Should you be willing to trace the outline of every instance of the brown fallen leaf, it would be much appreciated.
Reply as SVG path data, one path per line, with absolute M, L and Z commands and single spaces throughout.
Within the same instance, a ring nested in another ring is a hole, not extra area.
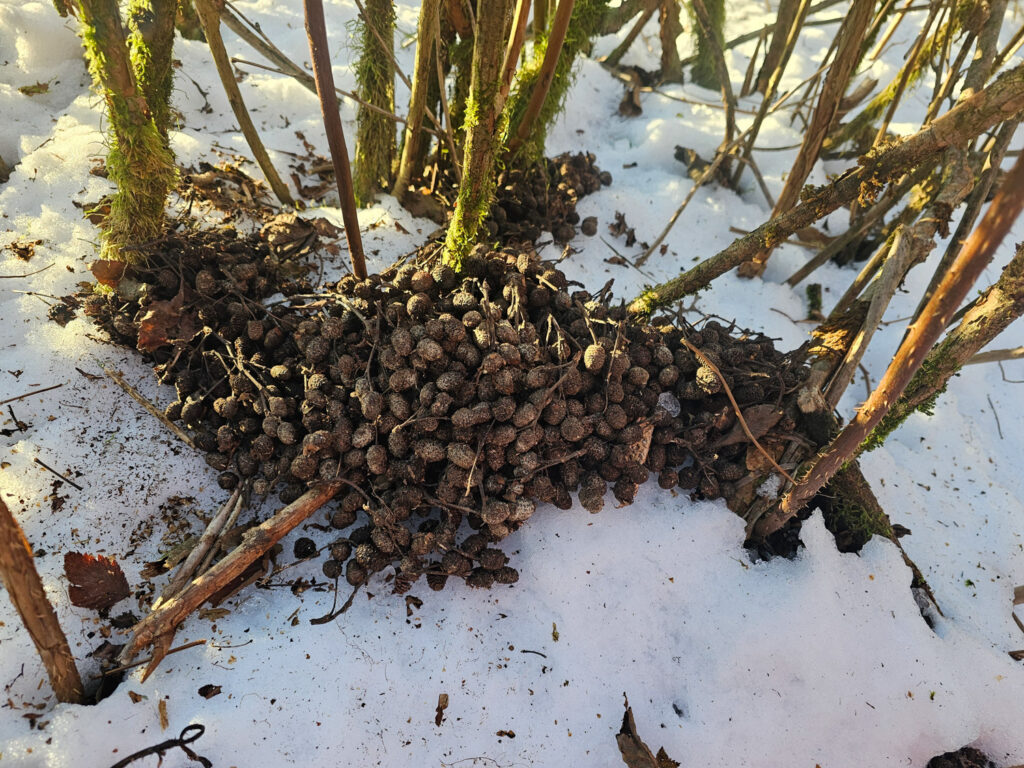
M 150 304 L 146 313 L 139 322 L 137 348 L 142 351 L 152 352 L 161 347 L 179 340 L 187 340 L 196 332 L 196 318 L 190 313 L 182 312 L 185 300 L 184 287 L 175 297 L 169 300 L 154 302 Z
M 124 572 L 116 561 L 101 555 L 94 556 L 75 552 L 65 553 L 64 564 L 65 574 L 71 585 L 69 589 L 69 598 L 74 606 L 104 611 L 131 594 Z
M 447 708 L 449 704 L 449 698 L 447 693 L 440 693 L 438 699 L 438 703 L 435 712 L 435 725 L 439 727 L 442 723 L 444 718 L 444 712 Z
M 209 684 L 205 684 L 198 689 L 198 694 L 204 698 L 209 699 L 221 693 L 222 687 L 218 685 Z
M 93 262 L 89 268 L 98 283 L 107 287 L 116 288 L 127 270 L 127 263 L 118 261 L 101 259 Z
M 136 704 L 143 700 L 148 698 L 147 696 L 143 695 L 131 690 L 128 690 L 128 695 L 132 702 Z
M 648 747 L 638 736 L 632 710 L 627 704 L 620 730 L 616 736 L 616 740 L 624 763 L 630 768 L 678 768 L 680 763 L 671 759 L 662 747 L 655 756 Z
M 158 704 L 158 711 L 161 730 L 166 730 L 169 725 L 169 720 L 166 699 L 161 699 Z
M 771 404 L 758 404 L 742 410 L 743 418 L 755 439 L 759 439 L 780 421 L 784 412 Z M 711 446 L 716 450 L 726 446 L 750 441 L 749 439 L 738 420 L 729 431 Z

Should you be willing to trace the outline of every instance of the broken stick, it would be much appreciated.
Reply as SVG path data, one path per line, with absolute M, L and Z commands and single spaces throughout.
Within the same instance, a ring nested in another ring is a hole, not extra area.
M 282 538 L 336 495 L 345 484 L 341 479 L 332 479 L 318 484 L 260 525 L 246 532 L 240 545 L 205 573 L 195 579 L 179 593 L 165 602 L 139 623 L 119 657 L 121 664 L 129 664 L 141 649 L 153 645 L 153 659 L 143 674 L 143 681 L 149 677 L 169 650 L 178 626 L 210 597 L 238 577 Z

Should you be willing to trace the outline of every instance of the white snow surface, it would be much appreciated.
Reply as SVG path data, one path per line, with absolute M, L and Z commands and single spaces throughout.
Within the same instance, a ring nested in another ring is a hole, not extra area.
M 175 644 L 206 638 L 207 644 L 168 657 L 147 683 L 135 669 L 111 697 L 92 707 L 57 705 L 31 642 L 5 595 L 0 598 L 0 766 L 103 768 L 196 722 L 207 729 L 192 747 L 216 766 L 621 766 L 615 739 L 627 694 L 642 738 L 687 766 L 924 766 L 933 755 L 973 743 L 1001 765 L 1024 763 L 1024 670 L 1007 653 L 1024 645 L 1012 615 L 1013 586 L 1024 584 L 1024 436 L 1020 383 L 1024 362 L 970 367 L 952 382 L 933 417 L 915 416 L 862 466 L 892 520 L 913 530 L 902 542 L 926 576 L 944 613 L 929 629 L 908 586 L 912 577 L 893 544 L 875 538 L 859 555 L 838 553 L 818 514 L 805 523 L 798 557 L 754 563 L 742 546 L 743 523 L 720 503 L 695 502 L 647 483 L 633 506 L 590 514 L 545 507 L 503 545 L 522 575 L 517 585 L 479 592 L 455 584 L 438 594 L 417 583 L 418 610 L 375 581 L 340 619 L 319 627 L 308 623 L 332 608 L 330 591 L 250 588 L 228 602 L 228 616 L 188 619 Z M 98 235 L 75 205 L 97 201 L 110 184 L 88 172 L 104 151 L 102 100 L 90 89 L 74 21 L 59 18 L 49 3 L 0 1 L 0 155 L 18 167 L 0 190 L 0 246 L 19 238 L 43 240 L 29 263 L 0 250 L 0 401 L 55 383 L 61 388 L 14 402 L 0 417 L 0 494 L 22 524 L 84 677 L 99 667 L 88 655 L 103 639 L 95 613 L 71 606 L 61 564 L 68 549 L 115 556 L 136 588 L 141 567 L 183 531 L 169 531 L 159 509 L 171 496 L 193 497 L 192 533 L 225 500 L 211 469 L 101 374 L 104 366 L 117 368 L 148 397 L 162 405 L 174 397 L 136 356 L 107 343 L 85 318 L 60 327 L 46 319 L 47 304 L 88 278 Z M 632 259 L 640 253 L 605 228 L 621 210 L 641 241 L 652 241 L 692 184 L 672 155 L 677 143 L 711 157 L 724 131 L 717 94 L 686 84 L 643 95 L 643 115 L 627 119 L 615 112 L 623 87 L 592 59 L 583 60 L 565 111 L 549 136 L 549 154 L 586 148 L 615 182 L 579 203 L 580 216 L 598 216 L 600 237 L 578 237 L 563 269 L 595 290 L 612 277 L 620 297 L 673 275 L 765 220 L 771 209 L 747 173 L 742 194 L 704 187 L 643 271 L 606 262 L 615 250 Z M 773 255 L 763 281 L 726 275 L 699 296 L 687 319 L 716 314 L 797 347 L 810 331 L 804 293 L 783 283 L 811 252 L 785 245 Z M 248 154 L 204 45 L 177 39 L 175 106 L 182 115 L 172 142 L 182 166 Z M 304 152 L 297 130 L 326 155 L 316 98 L 293 81 L 244 66 L 243 93 L 279 170 Z M 374 268 L 410 250 L 435 228 L 386 199 L 359 214 Z M 912 271 L 864 361 L 872 382 L 877 382 L 932 271 L 928 263 Z M 309 62 L 299 5 L 246 0 L 236 4 L 298 62 Z M 354 87 L 347 22 L 356 15 L 352 0 L 325 4 L 338 86 Z M 838 25 L 808 28 L 782 86 L 787 90 L 816 69 Z M 870 73 L 885 83 L 897 70 L 922 18 L 914 11 Z M 763 148 L 797 145 L 803 134 L 784 109 L 767 120 L 757 143 Z M 730 2 L 729 37 L 774 20 L 763 2 Z M 796 152 L 792 149 L 755 154 L 770 190 L 776 195 Z M 909 132 L 919 122 L 932 88 L 928 82 L 908 95 L 892 126 Z M 825 285 L 826 311 L 853 277 L 853 269 L 827 265 L 812 277 Z M 652 22 L 623 63 L 657 68 L 657 29 Z M 993 282 L 1024 232 L 1019 222 L 981 281 Z M 752 42 L 728 53 L 737 90 L 754 48 Z M 399 3 L 397 41 L 415 31 L 417 7 Z M 849 417 L 867 389 L 859 376 L 840 406 Z M 322 577 L 318 557 L 276 577 Z M 307 527 L 285 540 L 284 564 L 298 534 L 326 543 L 330 535 Z M 225 29 L 229 51 L 245 58 L 259 58 Z M 594 57 L 610 52 L 625 30 L 595 43 Z M 350 148 L 354 142 L 354 107 L 345 102 L 343 113 Z M 35 457 L 76 480 L 78 491 L 41 468 Z M 27 97 L 17 88 L 48 81 L 48 93 Z M 1018 323 L 996 345 L 1024 344 Z M 401 66 L 411 72 L 414 45 L 398 49 Z M 440 727 L 434 722 L 441 693 L 450 698 Z M 812 184 L 846 166 L 816 167 Z M 223 687 L 208 700 L 197 691 L 206 683 Z M 192 765 L 174 749 L 164 765 Z M 833 234 L 846 225 L 839 212 L 828 219 Z M 344 245 L 330 272 L 344 270 Z M 161 730 L 159 703 L 163 702 L 170 724 Z M 336 208 L 319 211 L 340 223 Z

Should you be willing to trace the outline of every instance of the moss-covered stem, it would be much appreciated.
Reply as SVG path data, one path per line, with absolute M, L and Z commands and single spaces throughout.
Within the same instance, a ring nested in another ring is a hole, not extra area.
M 556 57 L 554 50 L 564 6 L 560 3 L 553 16 L 552 29 L 549 37 L 535 42 L 531 59 L 520 69 L 515 88 L 509 101 L 509 135 L 513 137 L 508 156 L 515 155 L 517 161 L 537 160 L 543 156 L 547 131 L 562 108 L 566 95 L 573 80 L 573 67 L 579 54 L 587 48 L 593 35 L 602 27 L 609 0 L 576 0 L 573 6 L 559 53 Z
M 682 26 L 680 20 L 680 0 L 661 0 L 659 7 L 659 32 L 661 48 L 661 82 L 678 83 L 683 83 L 683 70 L 678 50 L 677 40 L 682 31 Z
M 719 80 L 714 59 L 716 49 L 720 52 L 724 47 L 724 26 L 726 14 L 724 0 L 708 0 L 704 4 L 709 22 L 707 32 L 702 24 L 697 26 L 697 59 L 691 71 L 691 77 L 694 83 L 702 87 L 714 90 L 719 84 Z M 695 5 L 691 2 L 691 10 L 696 11 Z
M 435 22 L 440 6 L 440 0 L 423 0 L 418 21 L 415 60 L 409 107 L 400 160 L 392 193 L 400 202 L 404 202 L 414 176 L 422 171 L 428 145 L 427 137 L 422 128 L 431 84 L 434 80 L 433 71 L 433 46 L 437 44 L 434 36 Z
M 926 355 L 946 328 L 951 317 L 988 264 L 1024 206 L 1024 158 L 1020 158 L 1006 178 L 988 211 L 943 280 L 918 323 L 901 345 L 879 384 L 855 416 L 794 487 L 784 496 L 775 512 L 764 516 L 759 523 L 760 534 L 769 535 L 802 509 L 847 461 L 855 457 L 864 442 L 901 396 L 924 361 Z
M 100 252 L 104 259 L 130 260 L 132 252 L 124 248 L 157 238 L 163 230 L 166 195 L 176 179 L 173 157 L 151 116 L 144 95 L 137 84 L 131 64 L 125 32 L 116 0 L 79 0 L 79 15 L 82 25 L 83 42 L 92 75 L 107 104 L 112 136 L 107 159 L 108 175 L 118 188 L 111 202 L 111 209 L 103 224 L 103 244 Z
M 177 11 L 175 19 L 175 27 L 181 36 L 186 39 L 201 42 L 205 42 L 205 38 L 203 34 L 201 25 L 194 7 L 192 0 L 179 0 L 177 4 Z
M 322 0 L 304 0 L 305 26 L 309 42 L 314 73 L 324 123 L 338 187 L 345 231 L 354 275 L 365 280 L 367 273 L 352 182 L 351 170 L 337 100 L 330 60 Z
M 170 96 L 173 82 L 172 53 L 177 5 L 176 0 L 130 0 L 128 7 L 128 40 L 130 55 L 136 80 L 146 100 L 150 114 L 157 128 L 166 140 L 170 119 Z
M 359 19 L 359 58 L 355 65 L 357 89 L 362 101 L 378 109 L 371 109 L 361 103 L 358 108 L 353 181 L 357 205 L 371 205 L 379 191 L 390 188 L 390 178 L 396 155 L 395 124 L 382 113 L 394 113 L 394 86 L 395 70 L 393 44 L 395 14 L 392 0 L 366 0 L 364 10 Z
M 774 206 L 773 214 L 777 215 L 792 208 L 799 200 L 800 192 L 818 159 L 820 151 L 835 117 L 860 53 L 864 34 L 872 19 L 875 0 L 854 0 L 851 8 L 844 20 L 838 36 L 836 54 L 823 83 L 819 98 L 799 151 L 787 176 L 785 184 Z M 740 275 L 748 277 L 761 275 L 771 252 L 767 250 L 761 252 L 740 268 Z M 693 0 L 695 7 L 702 0 Z
M 513 153 L 528 140 L 546 99 L 555 76 L 555 70 L 567 34 L 575 0 L 559 0 L 552 23 L 551 31 L 547 38 L 543 61 L 525 109 L 515 127 L 515 134 L 509 143 L 509 152 Z
M 455 143 L 455 135 L 453 119 L 447 98 L 446 79 L 446 72 L 441 57 L 441 46 L 440 42 L 434 48 L 434 60 L 437 76 L 435 81 L 437 97 L 441 104 L 442 112 L 445 118 L 445 127 L 443 131 L 439 128 L 439 133 L 444 139 L 447 144 L 452 165 L 458 184 L 461 185 L 463 178 L 462 162 Z M 439 16 L 434 17 L 434 39 L 441 42 L 442 38 Z
M 443 262 L 461 271 L 463 260 L 476 243 L 481 222 L 488 212 L 493 190 L 495 163 L 501 144 L 504 131 L 502 112 L 496 109 L 508 28 L 513 7 L 512 0 L 478 0 L 476 17 L 477 25 L 473 48 L 470 93 L 466 103 L 464 125 L 466 133 L 464 171 L 453 216 L 447 233 L 443 255 Z
M 1024 313 L 1024 244 L 1019 244 L 1013 258 L 1003 271 L 998 281 L 984 292 L 964 316 L 959 324 L 930 352 L 896 403 L 875 428 L 863 448 L 869 450 L 878 446 L 916 410 L 929 414 L 938 396 L 945 390 L 950 379 L 965 364 L 985 361 L 975 359 L 975 355 Z
M 194 4 L 222 84 L 235 117 L 238 122 L 244 137 L 275 195 L 283 205 L 293 205 L 293 200 L 287 186 L 281 179 L 273 165 L 245 105 L 220 33 L 220 19 L 213 0 L 194 0 Z
M 952 109 L 915 134 L 863 156 L 858 167 L 847 172 L 830 184 L 807 192 L 802 202 L 786 213 L 775 217 L 721 251 L 679 276 L 646 291 L 629 304 L 630 313 L 643 315 L 701 289 L 717 277 L 731 270 L 763 248 L 773 247 L 794 232 L 811 224 L 864 193 L 872 196 L 881 186 L 953 146 L 962 145 L 1002 121 L 1013 118 L 1024 108 L 1024 64 L 1003 73 L 985 88 Z
M 538 38 L 546 33 L 547 23 L 547 0 L 539 0 L 534 6 L 532 30 L 535 38 Z M 640 0 L 633 0 L 634 3 Z

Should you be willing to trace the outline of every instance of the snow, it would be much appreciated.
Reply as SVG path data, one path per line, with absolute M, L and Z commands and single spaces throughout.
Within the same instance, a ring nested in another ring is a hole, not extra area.
M 322 627 L 307 622 L 331 610 L 332 592 L 249 589 L 230 601 L 228 616 L 189 619 L 175 644 L 206 638 L 208 644 L 170 656 L 145 684 L 135 670 L 110 698 L 91 708 L 55 704 L 33 646 L 6 598 L 0 598 L 0 765 L 102 768 L 200 722 L 207 730 L 192 748 L 222 766 L 301 765 L 621 766 L 614 738 L 628 696 L 641 738 L 689 766 L 923 766 L 931 756 L 972 742 L 1003 766 L 1024 762 L 1024 670 L 1007 653 L 1024 645 L 1011 613 L 1014 585 L 1023 584 L 1024 417 L 1019 408 L 1022 363 L 968 367 L 941 399 L 935 417 L 914 416 L 884 447 L 864 457 L 863 469 L 893 521 L 913 530 L 902 543 L 927 578 L 944 613 L 927 626 L 909 588 L 911 574 L 893 545 L 875 538 L 859 555 L 839 554 L 817 514 L 802 529 L 805 547 L 795 559 L 753 563 L 742 546 L 743 522 L 719 503 L 695 502 L 647 483 L 633 506 L 590 514 L 546 508 L 503 545 L 523 575 L 517 585 L 481 592 L 454 586 L 436 594 L 417 584 L 418 609 L 374 582 L 345 615 Z M 225 498 L 209 468 L 104 377 L 102 367 L 117 368 L 150 399 L 163 404 L 171 398 L 138 358 L 103 341 L 85 318 L 61 328 L 46 319 L 48 297 L 72 292 L 95 255 L 96 232 L 75 205 L 95 202 L 109 185 L 87 172 L 104 150 L 102 100 L 89 90 L 73 20 L 61 20 L 48 3 L 0 1 L 0 156 L 20 163 L 0 192 L 0 246 L 19 238 L 43 240 L 28 264 L 0 250 L 0 275 L 31 275 L 0 282 L 0 400 L 59 383 L 60 388 L 10 404 L 26 431 L 2 415 L 0 494 L 24 527 L 44 581 L 85 677 L 99 668 L 87 655 L 103 641 L 93 613 L 69 605 L 61 555 L 70 549 L 116 556 L 134 586 L 144 563 L 175 537 L 161 508 L 173 496 L 191 497 L 196 511 L 208 516 Z M 622 86 L 592 60 L 583 61 L 567 109 L 550 134 L 548 152 L 588 149 L 614 184 L 580 202 L 579 214 L 599 217 L 599 237 L 579 237 L 562 268 L 594 289 L 614 277 L 616 294 L 625 298 L 713 253 L 768 217 L 769 207 L 748 173 L 741 196 L 711 186 L 700 190 L 664 244 L 640 270 L 606 262 L 615 250 L 632 259 L 643 252 L 606 233 L 615 211 L 623 212 L 640 241 L 652 242 L 692 184 L 671 156 L 677 143 L 711 158 L 724 130 L 717 94 L 690 85 L 665 87 L 664 92 L 705 106 L 645 93 L 641 117 L 618 117 Z M 807 339 L 805 294 L 783 282 L 810 254 L 788 245 L 774 253 L 763 281 L 725 275 L 697 298 L 688 320 L 714 313 L 773 336 L 789 349 Z M 204 46 L 179 39 L 175 105 L 183 117 L 172 143 L 183 166 L 247 153 Z M 327 152 L 315 98 L 294 82 L 244 66 L 241 88 L 276 165 L 283 170 L 304 150 L 294 131 Z M 435 228 L 386 199 L 360 214 L 372 266 L 380 267 L 410 250 Z M 912 271 L 863 361 L 873 383 L 877 382 L 932 271 L 927 264 Z M 296 62 L 308 62 L 299 7 L 256 0 L 238 3 Z M 340 0 L 326 5 L 338 86 L 354 87 L 346 25 L 355 4 Z M 782 87 L 788 89 L 815 70 L 837 27 L 808 29 Z M 765 121 L 758 147 L 798 145 L 802 133 L 783 111 Z M 739 34 L 773 19 L 762 2 L 730 3 L 730 33 Z M 778 194 L 796 150 L 755 154 L 772 195 Z M 915 31 L 909 18 L 871 73 L 885 81 L 898 67 Z M 811 279 L 824 283 L 826 311 L 853 277 L 852 269 L 825 265 Z M 650 25 L 623 63 L 657 68 L 657 29 Z M 922 114 L 931 88 L 922 86 L 897 113 L 893 126 L 908 130 Z M 981 281 L 991 284 L 1024 232 L 1019 222 Z M 729 52 L 730 69 L 740 81 L 754 42 Z M 416 7 L 398 5 L 399 39 L 415 30 Z M 316 560 L 296 565 L 278 579 L 322 577 Z M 840 405 L 848 416 L 867 392 L 859 376 Z M 68 474 L 83 490 L 55 484 L 34 458 Z M 1019 323 L 997 342 L 999 347 L 1024 344 Z M 258 58 L 225 29 L 232 54 Z M 29 97 L 17 88 L 49 81 L 48 93 Z M 352 145 L 354 108 L 346 102 L 342 116 Z M 222 694 L 206 700 L 197 691 L 205 683 L 222 686 Z M 413 45 L 397 51 L 404 70 L 411 71 Z M 450 698 L 440 727 L 434 716 L 442 692 Z M 324 536 L 308 528 L 285 539 L 284 565 L 296 535 Z M 609 52 L 620 38 L 597 40 L 595 55 Z M 817 166 L 813 183 L 846 166 Z M 841 212 L 828 219 L 833 233 L 845 226 Z M 202 521 L 194 514 L 182 517 L 197 532 Z M 167 765 L 189 764 L 176 750 Z M 170 723 L 160 729 L 161 701 Z M 318 211 L 340 223 L 336 209 Z

